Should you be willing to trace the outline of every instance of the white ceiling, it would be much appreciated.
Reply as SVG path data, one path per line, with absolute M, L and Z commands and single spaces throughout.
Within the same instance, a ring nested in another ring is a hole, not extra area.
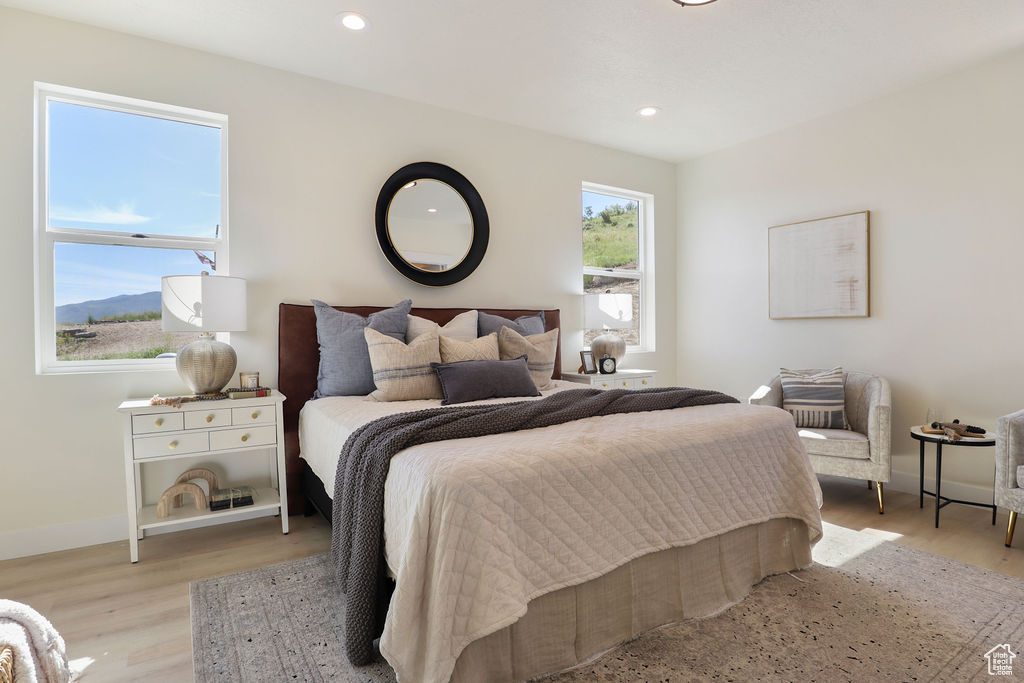
M 1024 3 L 1020 0 L 723 0 L 701 7 L 681 8 L 669 0 L 235 0 L 0 0 L 1 4 L 127 32 L 672 161 L 703 154 L 853 105 L 1024 45 Z M 361 12 L 372 22 L 369 30 L 357 34 L 338 28 L 334 17 L 341 9 Z M 639 119 L 634 110 L 650 103 L 663 109 L 654 119 Z

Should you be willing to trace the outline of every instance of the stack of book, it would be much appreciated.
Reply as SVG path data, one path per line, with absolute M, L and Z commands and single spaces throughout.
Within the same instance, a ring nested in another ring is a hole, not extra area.
M 246 486 L 218 489 L 211 492 L 209 503 L 210 511 L 216 511 L 235 508 L 252 505 L 256 496 L 254 487 Z
M 235 388 L 227 389 L 226 393 L 229 399 L 237 399 L 261 397 L 265 397 L 271 395 L 273 389 L 266 387 L 259 387 L 255 388 Z

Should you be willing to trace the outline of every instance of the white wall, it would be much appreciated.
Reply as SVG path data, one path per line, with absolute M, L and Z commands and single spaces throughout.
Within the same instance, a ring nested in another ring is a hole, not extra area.
M 714 386 L 744 399 L 782 367 L 845 367 L 875 372 L 888 378 L 893 388 L 893 445 L 898 482 L 917 492 L 917 443 L 908 437 L 908 426 L 923 423 L 928 407 L 941 408 L 946 415 L 994 429 L 996 417 L 1024 407 L 1024 316 L 1022 312 L 1024 237 L 1024 50 L 844 112 L 682 164 L 679 168 L 678 303 L 678 382 Z M 871 316 L 865 319 L 773 321 L 768 319 L 768 226 L 870 209 Z M 943 480 L 977 486 L 974 496 L 991 501 L 993 449 L 952 449 L 944 453 Z M 931 447 L 925 473 L 932 474 Z
M 54 528 L 53 537 L 87 544 L 110 537 L 125 509 L 120 423 L 114 409 L 126 397 L 185 392 L 175 372 L 50 376 L 34 375 L 32 275 L 33 81 L 43 81 L 229 114 L 231 255 L 232 273 L 249 279 L 249 332 L 232 336 L 241 365 L 276 378 L 277 303 L 320 298 L 336 304 L 390 304 L 409 296 L 420 306 L 555 307 L 562 309 L 563 353 L 567 367 L 574 366 L 582 340 L 580 184 L 586 180 L 655 194 L 657 233 L 657 353 L 631 355 L 627 366 L 658 369 L 671 382 L 675 368 L 675 167 L 670 164 L 153 41 L 0 8 L 0 210 L 5 247 L 0 252 L 0 285 L 7 303 L 0 367 L 6 386 L 0 397 L 0 535 L 21 542 L 32 536 L 35 549 L 47 548 L 45 527 Z M 491 221 L 490 247 L 478 271 L 458 286 L 436 289 L 414 286 L 390 268 L 376 245 L 372 215 L 379 187 L 393 171 L 407 163 L 425 160 L 447 163 L 468 177 L 483 196 Z

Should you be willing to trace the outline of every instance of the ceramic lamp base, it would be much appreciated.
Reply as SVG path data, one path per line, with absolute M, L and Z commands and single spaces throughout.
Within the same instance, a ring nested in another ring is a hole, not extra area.
M 230 381 L 234 373 L 237 363 L 236 353 L 230 345 L 216 340 L 214 336 L 205 334 L 198 339 L 184 346 L 178 353 L 176 359 L 176 367 L 180 377 L 195 394 L 219 393 Z
M 613 357 L 616 361 L 616 366 L 619 367 L 626 354 L 626 343 L 622 338 L 615 334 L 605 333 L 595 338 L 591 343 L 591 350 L 595 359 L 599 362 L 600 358 L 606 355 Z

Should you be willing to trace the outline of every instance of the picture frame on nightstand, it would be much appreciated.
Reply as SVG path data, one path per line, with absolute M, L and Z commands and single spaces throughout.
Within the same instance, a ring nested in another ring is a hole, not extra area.
M 592 351 L 588 350 L 580 351 L 582 374 L 597 374 L 598 370 L 596 362 Z

